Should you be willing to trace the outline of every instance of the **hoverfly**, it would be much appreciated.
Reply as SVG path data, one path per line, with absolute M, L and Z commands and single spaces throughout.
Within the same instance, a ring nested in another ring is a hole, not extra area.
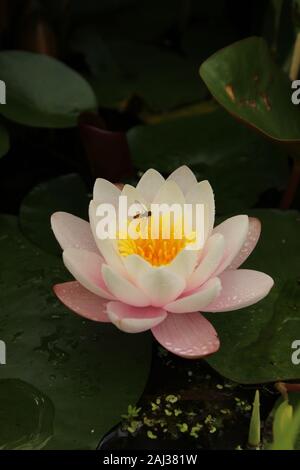
M 132 218 L 134 219 L 145 218 L 150 217 L 152 214 L 151 210 L 148 210 L 146 206 L 142 203 L 136 200 L 135 200 L 134 204 L 135 204 L 141 207 L 142 210 L 141 211 L 136 213 Z

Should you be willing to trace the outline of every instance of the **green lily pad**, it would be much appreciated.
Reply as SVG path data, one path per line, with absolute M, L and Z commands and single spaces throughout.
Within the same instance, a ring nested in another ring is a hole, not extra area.
M 0 428 L 0 449 L 12 449 L 23 450 L 40 449 L 44 447 L 51 438 L 53 434 L 54 408 L 50 400 L 36 388 L 19 379 L 0 379 L 0 414 L 1 422 L 6 424 Z
M 0 433 L 0 448 L 40 448 L 42 444 L 47 449 L 95 449 L 99 441 L 110 428 L 117 423 L 129 404 L 137 403 L 148 377 L 151 358 L 151 339 L 147 334 L 130 335 L 122 333 L 111 325 L 87 321 L 67 310 L 55 297 L 51 290 L 52 285 L 67 278 L 60 259 L 42 252 L 28 242 L 19 232 L 16 219 L 9 216 L 0 216 L 1 235 L 0 244 L 1 262 L 0 285 L 0 338 L 6 343 L 7 354 L 6 365 L 0 366 L 0 407 L 1 427 L 10 431 L 6 433 Z M 19 405 L 20 396 L 25 396 L 24 405 L 28 409 L 17 415 L 21 426 L 16 426 L 16 412 L 7 413 L 6 405 L 14 409 L 12 400 L 16 399 L 15 410 Z M 45 440 L 38 439 L 40 433 L 44 435 Z
M 6 128 L 1 125 L 0 126 L 0 157 L 1 157 L 7 153 L 9 149 L 10 145 L 9 135 L 6 129 Z
M 212 94 L 216 99 L 226 110 L 258 131 L 272 139 L 286 145 L 288 149 L 296 155 L 300 154 L 299 146 L 300 140 L 300 112 L 298 107 L 293 104 L 291 99 L 292 93 L 291 84 L 288 78 L 280 68 L 274 63 L 266 43 L 262 38 L 252 37 L 233 44 L 217 52 L 204 62 L 200 68 L 200 74 Z
M 145 171 L 152 166 L 166 175 L 181 165 L 186 164 L 192 168 L 197 175 L 198 179 L 208 179 L 212 185 L 216 195 L 216 206 L 218 213 L 227 213 L 251 207 L 256 203 L 263 192 L 270 188 L 281 188 L 287 180 L 288 174 L 288 163 L 284 153 L 260 136 L 255 134 L 245 127 L 240 125 L 221 108 L 213 112 L 182 118 L 174 119 L 149 126 L 138 126 L 130 130 L 127 135 L 133 162 L 136 168 Z
M 35 187 L 25 198 L 22 203 L 20 210 L 20 226 L 23 233 L 29 240 L 47 252 L 54 254 L 60 254 L 61 250 L 54 236 L 50 227 L 50 218 L 53 213 L 57 211 L 63 211 L 71 213 L 86 220 L 88 219 L 88 212 L 89 198 L 87 193 L 87 189 L 78 175 L 74 174 L 70 174 L 42 183 Z
M 265 272 L 274 278 L 275 284 L 270 293 L 264 300 L 253 306 L 235 312 L 207 314 L 207 318 L 212 322 L 218 333 L 221 341 L 221 349 L 207 360 L 210 365 L 225 377 L 240 383 L 259 383 L 300 378 L 300 368 L 292 363 L 291 357 L 293 350 L 291 346 L 293 341 L 299 338 L 300 332 L 300 217 L 297 211 L 283 212 L 275 210 L 257 210 L 250 214 L 258 217 L 262 222 L 262 235 L 258 245 L 249 259 L 245 264 L 245 267 Z
M 77 72 L 55 59 L 40 54 L 22 51 L 2 51 L 0 55 L 1 78 L 6 83 L 7 93 L 7 104 L 0 107 L 1 114 L 13 121 L 30 126 L 56 128 L 76 126 L 79 114 L 85 111 L 93 110 L 97 107 L 96 98 L 89 84 Z

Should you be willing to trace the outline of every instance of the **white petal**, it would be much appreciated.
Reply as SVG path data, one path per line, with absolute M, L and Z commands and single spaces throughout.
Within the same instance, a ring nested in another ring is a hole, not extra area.
M 153 203 L 158 204 L 162 204 L 164 203 L 170 205 L 175 204 L 173 203 L 179 204 L 182 206 L 184 205 L 185 201 L 184 195 L 178 185 L 173 181 L 166 181 L 161 187 L 154 198 Z
M 143 198 L 147 201 L 151 203 L 165 180 L 160 173 L 153 169 L 148 169 L 143 175 L 139 181 L 136 187 L 139 192 Z
M 221 261 L 223 257 L 224 249 L 224 238 L 222 234 L 216 233 L 209 238 L 204 248 L 203 255 L 198 266 L 193 273 L 188 281 L 187 289 L 191 290 L 201 285 L 209 279 L 211 275 L 215 272 Z
M 166 267 L 169 271 L 174 273 L 180 276 L 186 280 L 190 277 L 195 267 L 198 257 L 198 250 L 191 250 L 183 249 Z
M 216 227 L 214 229 L 213 233 L 220 233 L 224 236 L 225 244 L 223 261 L 220 264 L 214 275 L 217 275 L 225 270 L 231 263 L 240 251 L 247 237 L 249 226 L 249 219 L 247 215 L 240 215 L 229 218 L 222 223 Z
M 103 203 L 110 203 L 116 208 L 118 208 L 119 202 L 119 196 L 121 195 L 121 191 L 117 186 L 102 178 L 98 178 L 95 182 L 93 190 L 93 199 L 96 205 Z
M 183 165 L 175 170 L 167 179 L 167 181 L 175 181 L 175 183 L 179 186 L 182 191 L 184 195 L 188 193 L 193 185 L 197 183 L 197 180 L 193 172 L 185 165 Z
M 93 237 L 90 225 L 87 221 L 66 212 L 56 212 L 51 217 L 51 226 L 57 240 L 63 250 L 69 247 L 88 250 L 88 251 L 100 254 Z
M 95 203 L 91 200 L 89 207 L 89 212 L 90 224 L 93 235 L 96 243 L 100 252 L 108 265 L 112 267 L 117 270 L 120 274 L 125 275 L 126 271 L 120 255 L 117 249 L 117 244 L 116 240 L 107 239 L 103 240 L 99 239 L 97 236 L 96 230 L 97 224 L 96 207 Z
M 150 208 L 150 203 L 143 197 L 138 189 L 133 186 L 129 184 L 125 184 L 122 190 L 121 196 L 126 196 L 127 198 L 127 203 L 128 209 L 132 204 L 136 204 L 138 203 L 146 207 L 147 209 Z
M 124 265 L 127 271 L 129 276 L 128 276 L 135 284 L 139 284 L 139 280 L 143 274 L 150 272 L 155 268 L 151 265 L 143 258 L 137 254 L 133 254 L 128 256 L 124 257 Z
M 118 302 L 109 302 L 107 305 L 107 314 L 111 322 L 118 328 L 123 331 L 130 333 L 138 333 L 147 330 L 156 326 L 166 319 L 167 313 L 163 310 L 159 308 L 147 307 L 140 308 L 134 307 Z
M 139 281 L 142 288 L 151 301 L 151 305 L 157 307 L 163 306 L 168 303 L 177 298 L 183 291 L 185 287 L 185 282 L 182 278 L 177 275 L 173 273 L 169 272 L 165 269 L 156 268 L 142 275 Z
M 114 297 L 107 290 L 102 277 L 101 270 L 103 263 L 103 259 L 99 256 L 85 250 L 80 250 L 73 248 L 67 248 L 63 253 L 63 260 L 66 267 L 79 283 L 91 292 L 106 299 L 113 299 Z
M 150 305 L 150 301 L 148 297 L 138 288 L 129 281 L 123 277 L 119 275 L 119 273 L 107 265 L 103 265 L 102 270 L 103 278 L 106 285 L 110 292 L 119 300 L 127 304 L 138 307 L 145 307 Z
M 203 181 L 194 185 L 186 195 L 186 203 L 193 204 L 193 205 L 200 204 L 204 204 L 204 239 L 206 240 L 211 233 L 214 225 L 215 213 L 215 207 L 214 196 L 213 191 L 208 181 Z M 195 210 L 193 210 L 193 220 L 195 220 Z
M 176 313 L 180 313 L 195 312 L 200 310 L 204 307 L 212 302 L 219 294 L 221 290 L 221 283 L 218 278 L 214 278 L 209 280 L 206 284 L 202 285 L 197 291 L 193 291 L 189 294 L 182 297 L 171 303 L 164 306 L 165 310 L 169 312 Z

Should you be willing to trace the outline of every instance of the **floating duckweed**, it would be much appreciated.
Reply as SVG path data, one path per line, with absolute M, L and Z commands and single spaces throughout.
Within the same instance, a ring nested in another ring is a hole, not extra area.
M 166 426 L 167 426 L 167 424 L 165 420 L 163 419 L 159 419 L 161 420 L 157 420 L 157 422 L 162 428 Z
M 233 382 L 226 382 L 225 384 L 224 382 L 224 387 L 230 389 L 231 389 L 235 388 L 239 385 Z
M 223 385 L 219 384 L 217 384 L 216 387 L 217 389 L 221 390 L 225 387 Z
M 176 426 L 178 427 L 180 432 L 183 433 L 184 433 L 188 431 L 188 427 L 187 423 L 178 423 Z
M 145 416 L 143 420 L 144 424 L 149 427 L 153 427 L 155 425 L 155 421 L 152 419 L 150 419 Z
M 151 402 L 151 407 L 152 411 L 157 411 L 159 408 L 159 406 L 155 403 Z
M 156 400 L 156 404 L 159 405 L 161 404 L 161 399 L 158 397 Z
M 182 414 L 182 410 L 180 409 L 175 409 L 174 412 L 175 417 L 180 416 L 178 415 Z
M 122 418 L 130 420 L 132 418 L 137 418 L 141 410 L 142 409 L 131 405 L 128 405 L 127 412 L 127 414 L 125 414 L 121 415 Z
M 166 408 L 164 411 L 167 416 L 172 416 L 173 412 L 172 414 L 172 411 Z
M 198 438 L 199 436 L 199 432 L 203 427 L 203 425 L 199 423 L 196 424 L 196 425 L 192 427 L 190 434 L 191 437 Z
M 235 399 L 237 408 L 239 408 L 241 411 L 246 412 L 250 411 L 252 407 L 251 406 L 247 400 L 241 400 L 240 398 L 236 397 L 233 398 Z
M 216 432 L 217 430 L 218 429 L 214 426 L 211 426 L 209 430 L 209 434 L 210 432 L 211 434 Z
M 173 404 L 177 402 L 178 401 L 178 397 L 174 395 L 170 394 L 171 395 L 167 395 L 165 399 L 168 402 Z
M 136 420 L 133 420 L 129 423 L 131 424 L 127 427 L 127 431 L 131 433 L 132 434 L 134 434 L 138 429 L 141 425 L 141 422 Z
M 157 439 L 157 435 L 155 434 L 150 430 L 148 430 L 147 433 L 147 437 L 150 439 Z
M 231 413 L 230 409 L 226 409 L 228 408 L 224 409 L 221 409 L 220 412 L 221 414 L 226 415 L 230 415 Z
M 212 416 L 209 414 L 205 419 L 205 424 L 210 424 L 213 420 Z

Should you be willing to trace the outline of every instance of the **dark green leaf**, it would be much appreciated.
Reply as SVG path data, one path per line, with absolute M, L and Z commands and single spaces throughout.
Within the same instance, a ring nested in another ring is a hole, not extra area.
M 72 174 L 59 177 L 41 184 L 34 188 L 25 198 L 22 203 L 20 210 L 20 224 L 23 234 L 32 242 L 47 252 L 55 254 L 59 254 L 61 251 L 57 242 L 50 228 L 50 218 L 53 213 L 57 211 L 62 211 L 71 213 L 86 220 L 88 219 L 88 208 L 89 200 L 86 187 L 79 176 Z
M 291 99 L 292 93 L 291 85 L 288 78 L 274 62 L 264 40 L 256 36 L 237 42 L 213 55 L 200 66 L 200 75 L 217 101 L 229 112 L 265 135 L 285 145 L 295 155 L 300 155 L 299 145 L 300 141 L 300 112 L 297 106 L 293 104 Z
M 218 213 L 227 213 L 244 209 L 252 206 L 258 201 L 259 195 L 269 188 L 284 186 L 288 173 L 287 159 L 283 153 L 260 136 L 256 135 L 243 126 L 237 123 L 224 111 L 220 109 L 202 115 L 170 120 L 155 125 L 135 127 L 128 132 L 128 140 L 134 165 L 144 171 L 151 167 L 167 174 L 183 164 L 187 164 L 197 173 L 198 179 L 208 179 L 212 185 L 216 195 L 216 205 Z
M 6 83 L 7 91 L 7 104 L 0 107 L 0 112 L 6 117 L 21 124 L 39 127 L 70 127 L 76 125 L 78 116 L 82 112 L 96 108 L 96 100 L 93 92 L 89 84 L 76 72 L 57 60 L 43 55 L 22 51 L 2 51 L 0 55 L 0 62 L 1 78 Z
M 300 368 L 292 363 L 291 356 L 293 351 L 291 347 L 293 341 L 299 337 L 300 327 L 300 216 L 298 212 L 283 212 L 272 210 L 257 210 L 250 214 L 257 216 L 262 222 L 262 234 L 260 242 L 244 267 L 265 272 L 274 278 L 275 284 L 270 293 L 264 300 L 253 306 L 235 312 L 211 314 L 207 316 L 218 332 L 221 342 L 221 347 L 219 351 L 208 359 L 209 364 L 224 376 L 240 383 L 257 383 L 300 378 Z
M 104 42 L 97 32 L 90 30 L 84 30 L 78 39 L 74 38 L 73 47 L 84 54 L 87 62 L 94 76 L 91 80 L 91 84 L 97 96 L 99 105 L 105 107 L 120 107 L 134 96 L 138 97 L 153 111 L 159 112 L 171 109 L 181 105 L 189 104 L 204 99 L 206 91 L 204 86 L 197 77 L 197 70 L 198 66 L 195 61 L 184 58 L 166 48 L 130 41 L 109 40 Z
M 1 428 L 10 432 L 0 432 L 0 448 L 35 448 L 43 446 L 53 432 L 53 436 L 46 445 L 46 449 L 95 449 L 102 436 L 118 422 L 122 413 L 126 412 L 128 404 L 135 404 L 143 390 L 148 375 L 151 356 L 151 345 L 150 336 L 142 334 L 132 335 L 122 333 L 111 325 L 87 321 L 69 311 L 55 298 L 51 288 L 54 283 L 62 281 L 65 277 L 61 260 L 41 252 L 26 241 L 19 233 L 16 220 L 11 217 L 2 216 L 0 220 L 1 233 L 0 248 L 1 262 L 0 285 L 0 336 L 7 346 L 7 364 L 0 367 L 0 406 Z M 25 409 L 16 416 L 16 410 L 20 409 L 20 399 Z

